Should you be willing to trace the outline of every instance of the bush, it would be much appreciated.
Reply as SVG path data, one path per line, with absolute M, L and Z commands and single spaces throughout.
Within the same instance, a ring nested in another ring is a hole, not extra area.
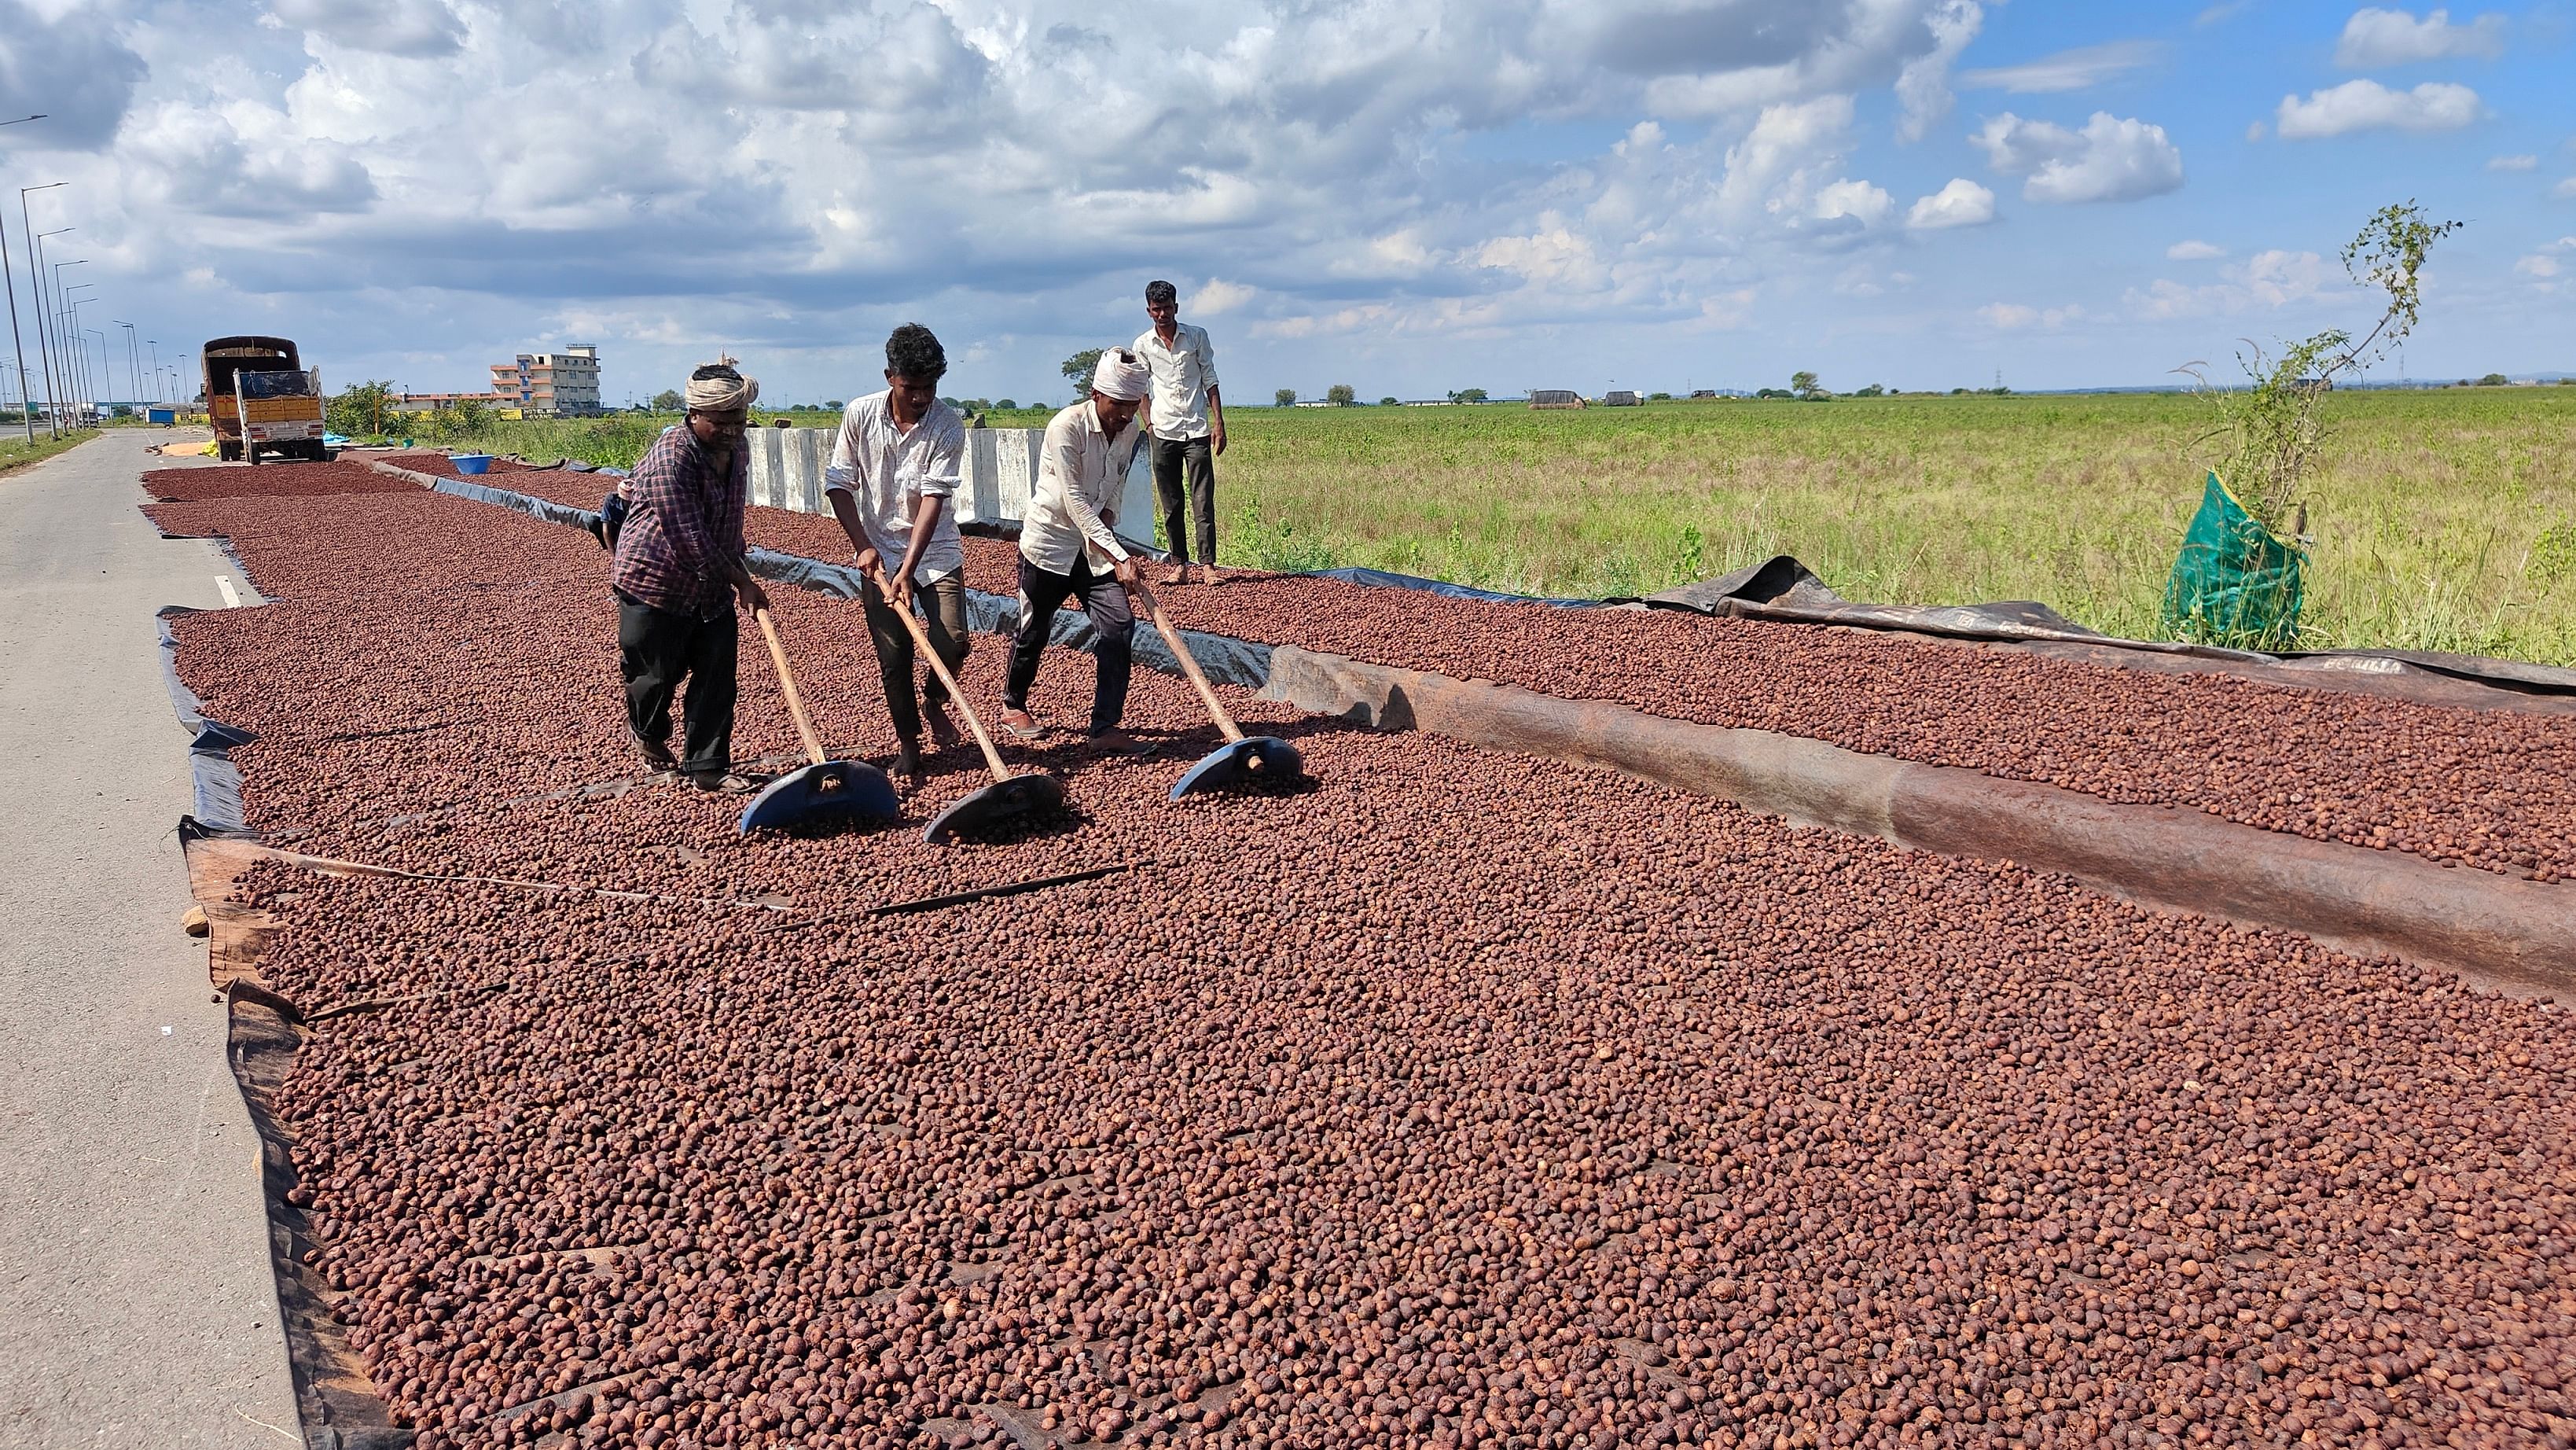
M 1295 390 L 1290 388 L 1279 388 L 1274 394 L 1274 405 L 1283 408 L 1292 406 L 1296 403 L 1298 396 Z
M 1333 406 L 1351 406 L 1356 400 L 1355 388 L 1348 384 L 1334 384 L 1329 387 L 1326 396 L 1326 401 Z

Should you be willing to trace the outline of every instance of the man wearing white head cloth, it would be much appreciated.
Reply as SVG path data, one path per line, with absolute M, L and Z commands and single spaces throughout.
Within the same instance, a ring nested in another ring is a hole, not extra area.
M 731 772 L 730 748 L 736 695 L 737 623 L 733 604 L 755 611 L 767 606 L 765 594 L 745 566 L 744 510 L 748 488 L 748 450 L 742 438 L 759 385 L 725 362 L 696 368 L 687 384 L 687 419 L 661 433 L 621 490 L 632 504 L 617 541 L 611 584 L 619 602 L 619 639 L 631 738 L 638 752 L 658 770 L 678 769 L 705 790 L 744 790 L 750 783 Z M 676 758 L 669 749 L 670 706 L 685 679 L 683 751 Z
M 1090 398 L 1059 413 L 1046 428 L 1037 480 L 1022 522 L 1019 569 L 1019 620 L 1004 692 L 1003 725 L 1021 738 L 1036 739 L 1045 731 L 1026 705 L 1048 642 L 1053 616 L 1068 599 L 1079 600 L 1095 632 L 1095 695 L 1088 734 L 1116 749 L 1137 748 L 1119 729 L 1129 682 L 1134 621 L 1125 586 L 1137 581 L 1140 564 L 1113 532 L 1114 506 L 1142 435 L 1134 420 L 1152 381 L 1145 363 L 1131 348 L 1105 350 L 1095 370 Z

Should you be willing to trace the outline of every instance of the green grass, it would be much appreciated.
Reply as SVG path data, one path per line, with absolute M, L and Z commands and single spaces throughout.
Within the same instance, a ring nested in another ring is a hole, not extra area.
M 1851 599 L 1928 604 L 2031 598 L 2114 635 L 2153 636 L 2164 580 L 2201 486 L 2194 441 L 2210 426 L 2208 404 L 2183 394 L 1704 403 L 1544 413 L 1507 405 L 1432 409 L 1236 409 L 1220 474 L 1221 562 L 1258 567 L 1371 566 L 1513 591 L 1581 595 L 1646 593 L 1782 553 L 1795 554 Z M 2576 388 L 2483 388 L 2334 394 L 2327 403 L 2331 436 L 2309 496 L 2308 645 L 2454 650 L 2576 665 Z M 501 451 L 630 464 L 663 420 L 501 423 L 472 442 Z M 994 416 L 996 426 L 1039 426 L 1049 409 Z
M 12 430 L 0 434 L 0 474 L 28 466 L 66 451 L 99 435 L 96 429 L 67 433 L 57 439 L 48 437 L 40 421 L 36 439 L 31 443 L 26 440 L 22 431 Z

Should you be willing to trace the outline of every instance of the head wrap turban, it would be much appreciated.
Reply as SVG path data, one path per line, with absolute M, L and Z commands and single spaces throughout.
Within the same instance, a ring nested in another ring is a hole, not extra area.
M 1116 401 L 1137 401 L 1146 397 L 1151 375 L 1144 361 L 1131 351 L 1122 348 L 1104 350 L 1096 366 L 1092 384 L 1094 390 Z
M 685 387 L 685 405 L 690 412 L 748 410 L 756 400 L 760 388 L 756 379 L 740 376 L 728 368 L 722 373 L 708 377 L 692 377 Z M 700 372 L 711 371 L 703 367 Z

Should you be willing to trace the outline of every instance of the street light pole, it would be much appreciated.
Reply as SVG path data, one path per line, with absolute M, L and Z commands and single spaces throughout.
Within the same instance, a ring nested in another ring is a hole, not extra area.
M 31 287 L 39 330 L 40 370 L 47 380 L 49 431 L 53 436 L 59 437 L 59 420 L 55 403 L 57 389 L 47 315 L 51 306 L 43 287 L 41 238 L 32 232 L 28 198 L 31 192 L 69 185 L 67 181 L 36 187 L 21 188 L 22 214 L 22 232 L 27 238 L 31 270 Z
M 170 401 L 162 379 L 163 370 L 157 359 L 157 340 L 145 340 L 149 346 L 155 384 L 156 400 L 166 404 Z
M 68 342 L 64 321 L 70 310 L 60 272 L 64 267 L 85 264 L 89 259 L 76 259 L 72 262 L 51 264 L 50 269 L 54 290 L 57 344 L 65 393 L 71 397 L 76 408 L 81 406 L 80 394 L 86 391 L 85 384 L 80 382 L 75 362 L 79 351 Z
M 133 391 L 133 402 L 144 403 L 140 366 L 139 352 L 136 345 L 138 332 L 134 324 L 117 319 L 116 325 L 127 330 L 129 335 L 129 383 Z
M 32 406 L 28 391 L 28 375 L 23 354 L 23 339 L 20 330 L 14 292 L 14 275 L 7 254 L 4 225 L 0 225 L 0 287 L 5 287 L 12 326 L 13 347 L 18 375 L 19 402 L 25 439 L 31 445 L 34 440 Z M 45 118 L 43 113 L 0 124 L 12 125 Z

